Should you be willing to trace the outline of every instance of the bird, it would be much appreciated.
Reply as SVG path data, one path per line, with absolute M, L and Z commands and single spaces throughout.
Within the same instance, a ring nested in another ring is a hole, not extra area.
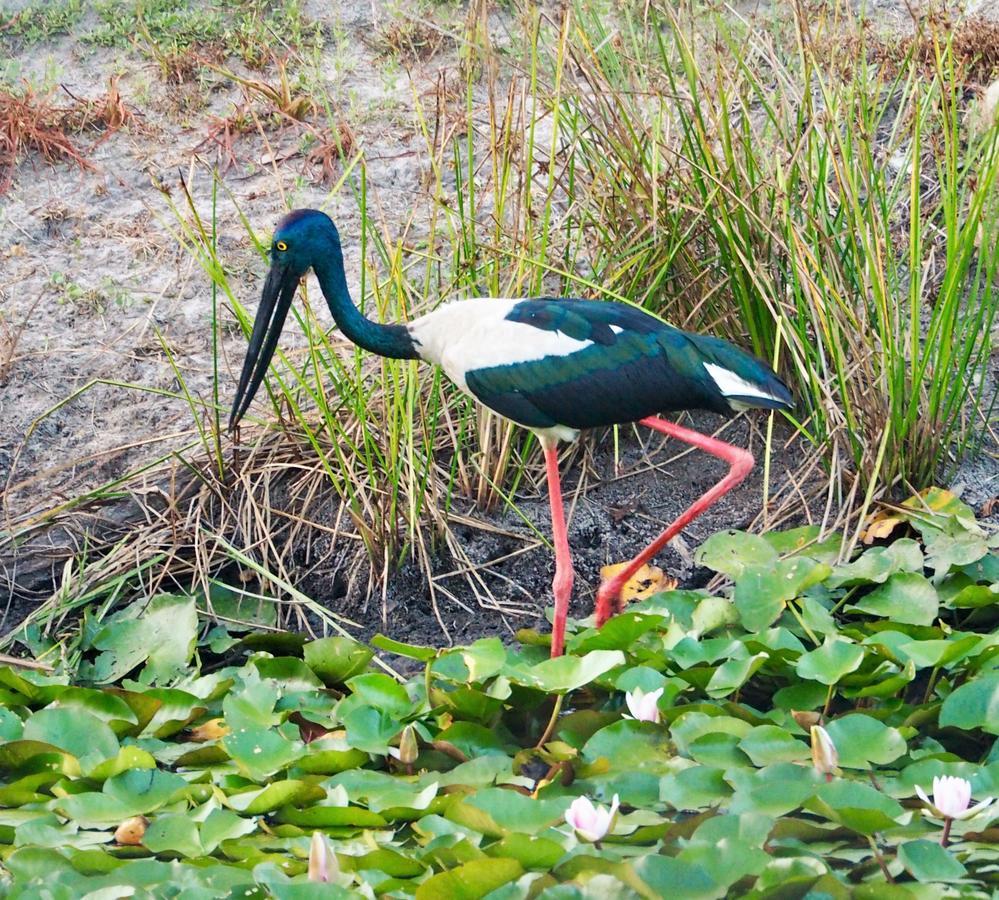
M 729 464 L 727 474 L 692 504 L 636 557 L 598 587 L 594 617 L 598 628 L 622 609 L 621 590 L 633 575 L 685 527 L 744 480 L 755 464 L 750 451 L 664 419 L 661 414 L 700 409 L 728 416 L 746 409 L 792 410 L 793 393 L 771 367 L 754 356 L 717 337 L 678 329 L 636 306 L 621 301 L 543 297 L 458 299 L 403 324 L 382 324 L 366 318 L 354 304 L 348 287 L 339 232 L 329 216 L 316 209 L 295 209 L 283 217 L 272 234 L 270 263 L 233 403 L 229 427 L 234 432 L 264 378 L 299 283 L 312 268 L 337 326 L 352 343 L 383 357 L 420 360 L 439 366 L 456 386 L 499 415 L 534 432 L 543 451 L 550 503 L 555 560 L 551 657 L 564 654 L 566 623 L 574 578 L 563 505 L 558 460 L 558 442 L 575 440 L 583 429 L 636 423 L 705 451 Z

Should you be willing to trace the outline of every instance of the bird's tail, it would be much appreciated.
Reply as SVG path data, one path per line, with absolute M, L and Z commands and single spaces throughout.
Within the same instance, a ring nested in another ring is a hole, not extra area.
M 687 337 L 696 348 L 706 374 L 719 394 L 733 411 L 751 408 L 789 410 L 794 407 L 794 398 L 789 388 L 767 364 L 754 356 L 723 340 L 706 335 L 687 333 Z

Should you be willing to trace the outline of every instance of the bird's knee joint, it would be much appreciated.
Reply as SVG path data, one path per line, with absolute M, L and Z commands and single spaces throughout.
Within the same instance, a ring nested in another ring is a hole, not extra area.
M 739 449 L 730 463 L 730 473 L 741 480 L 752 471 L 755 464 L 755 459 L 753 455 L 750 451 L 743 449 Z
M 553 589 L 556 594 L 567 593 L 571 593 L 574 581 L 574 573 L 571 571 L 565 572 L 561 572 L 557 570 L 553 582 Z

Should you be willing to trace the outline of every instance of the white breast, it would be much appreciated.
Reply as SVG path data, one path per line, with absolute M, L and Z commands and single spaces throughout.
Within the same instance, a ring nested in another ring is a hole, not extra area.
M 417 343 L 421 358 L 441 366 L 447 375 L 463 390 L 467 390 L 466 373 L 471 370 L 538 360 L 548 356 L 565 356 L 592 346 L 592 341 L 574 339 L 560 332 L 543 330 L 528 324 L 506 320 L 506 316 L 515 305 L 523 301 L 519 298 L 491 298 L 454 301 L 410 323 L 409 331 Z

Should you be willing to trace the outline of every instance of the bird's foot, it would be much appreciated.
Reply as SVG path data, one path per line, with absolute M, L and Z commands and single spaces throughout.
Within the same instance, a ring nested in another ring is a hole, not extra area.
M 621 612 L 627 603 L 642 600 L 662 592 L 675 589 L 678 583 L 676 579 L 666 575 L 660 568 L 646 564 L 638 568 L 630 578 L 625 577 L 631 562 L 623 562 L 602 567 L 600 571 L 602 582 L 597 594 L 596 611 L 596 623 L 599 628 L 607 619 Z

